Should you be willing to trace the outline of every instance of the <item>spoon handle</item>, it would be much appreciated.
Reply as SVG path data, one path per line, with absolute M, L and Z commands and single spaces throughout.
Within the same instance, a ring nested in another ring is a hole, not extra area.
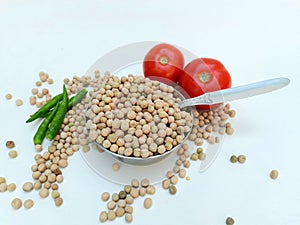
M 250 97 L 262 94 L 276 90 L 284 87 L 290 83 L 290 79 L 281 77 L 282 78 L 277 78 L 266 80 L 245 85 L 235 87 L 207 93 L 200 96 L 184 100 L 179 103 L 180 109 L 188 106 L 197 105 L 208 105 L 226 102 L 241 99 Z

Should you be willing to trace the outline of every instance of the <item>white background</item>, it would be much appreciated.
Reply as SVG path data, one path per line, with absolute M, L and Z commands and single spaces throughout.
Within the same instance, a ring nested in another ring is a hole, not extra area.
M 71 224 L 76 225 L 87 224 L 92 225 L 99 224 L 98 215 L 106 206 L 100 199 L 100 194 L 104 191 L 115 192 L 120 190 L 121 186 L 109 182 L 101 178 L 86 165 L 79 153 L 71 157 L 68 168 L 64 169 L 65 181 L 59 187 L 65 202 L 61 208 L 55 207 L 51 198 L 41 200 L 36 192 L 25 193 L 20 189 L 23 182 L 32 179 L 30 170 L 35 152 L 31 141 L 35 125 L 25 125 L 24 121 L 34 109 L 27 104 L 31 89 L 38 78 L 38 71 L 46 71 L 54 78 L 55 84 L 50 87 L 53 93 L 60 90 L 63 78 L 83 74 L 99 57 L 117 47 L 139 41 L 151 40 L 168 42 L 186 48 L 200 57 L 212 57 L 221 60 L 230 72 L 233 80 L 233 86 L 284 75 L 291 79 L 291 84 L 284 89 L 258 97 L 238 101 L 231 103 L 237 112 L 237 116 L 232 122 L 236 131 L 234 135 L 226 138 L 221 153 L 213 165 L 204 173 L 198 173 L 196 163 L 188 171 L 192 181 L 179 180 L 177 196 L 171 196 L 158 185 L 157 192 L 153 197 L 153 206 L 149 211 L 143 208 L 141 198 L 134 203 L 134 224 L 207 224 L 212 225 L 225 224 L 226 216 L 231 216 L 236 220 L 236 224 L 251 225 L 265 225 L 300 224 L 299 114 L 300 48 L 300 0 L 263 0 L 242 1 L 236 0 L 214 1 L 159 1 L 117 0 L 113 1 L 91 0 L 82 1 L 34 0 L 0 0 L 0 124 L 0 176 L 5 176 L 9 182 L 15 182 L 19 188 L 13 193 L 0 193 L 0 211 L 1 225 L 36 225 Z M 15 197 L 35 199 L 35 207 L 29 210 L 22 209 L 17 211 L 11 208 L 10 201 Z M 19 158 L 12 160 L 8 158 L 4 143 L 9 139 L 15 140 Z M 229 163 L 229 157 L 233 154 L 245 154 L 248 161 L 243 165 Z M 13 101 L 6 101 L 4 97 L 9 91 L 15 98 L 22 97 L 25 103 L 22 107 L 17 108 Z M 269 173 L 272 168 L 278 169 L 280 174 L 278 180 L 270 180 Z M 110 224 L 124 224 L 124 218 L 116 220 Z

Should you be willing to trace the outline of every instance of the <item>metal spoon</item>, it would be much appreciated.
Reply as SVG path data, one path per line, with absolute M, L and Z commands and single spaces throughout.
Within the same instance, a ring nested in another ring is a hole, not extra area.
M 184 100 L 179 103 L 180 109 L 188 106 L 199 105 L 208 105 L 226 102 L 241 99 L 250 97 L 262 94 L 276 90 L 282 88 L 286 86 L 290 83 L 290 79 L 281 77 L 282 78 L 278 78 L 266 80 L 245 85 L 235 87 L 217 91 L 211 92 L 206 93 L 200 96 Z

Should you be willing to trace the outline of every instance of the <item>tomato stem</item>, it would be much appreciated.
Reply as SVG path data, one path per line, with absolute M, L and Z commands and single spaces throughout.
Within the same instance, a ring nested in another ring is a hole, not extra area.
M 169 64 L 168 63 L 168 58 L 163 56 L 163 57 L 160 58 L 159 62 L 163 65 Z
M 208 72 L 203 72 L 199 74 L 199 80 L 204 83 L 206 83 L 210 80 L 211 76 L 212 75 Z

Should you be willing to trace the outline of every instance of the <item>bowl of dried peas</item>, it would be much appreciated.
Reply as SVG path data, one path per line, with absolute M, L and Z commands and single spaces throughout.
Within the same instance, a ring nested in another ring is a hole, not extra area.
M 154 84 L 153 88 L 161 91 L 159 87 L 170 91 L 161 92 L 161 95 L 151 95 L 147 98 L 141 94 L 138 99 L 131 97 L 123 102 L 121 97 L 120 102 L 116 102 L 116 108 L 106 113 L 100 111 L 100 108 L 95 111 L 98 113 L 94 120 L 99 127 L 102 122 L 111 119 L 111 126 L 103 127 L 100 134 L 95 141 L 100 148 L 119 160 L 125 163 L 136 165 L 147 165 L 155 163 L 167 158 L 171 154 L 180 148 L 181 144 L 185 142 L 190 134 L 193 122 L 193 116 L 191 106 L 180 110 L 177 102 L 185 98 L 177 89 L 155 81 L 147 80 Z M 143 83 L 137 84 L 133 81 L 129 90 L 133 91 L 131 94 L 140 87 L 141 91 Z M 136 81 L 140 78 L 142 83 L 146 79 L 140 76 L 129 75 L 128 78 L 132 78 Z M 129 92 L 127 96 L 131 96 Z M 106 110 L 104 105 L 103 110 Z M 168 96 L 167 98 L 162 96 Z M 155 100 L 153 103 L 153 97 Z
M 133 165 L 147 165 L 155 163 L 167 158 L 171 154 L 177 150 L 187 139 L 191 131 L 193 123 L 193 116 L 191 107 L 180 109 L 178 103 L 185 98 L 181 88 L 177 85 L 167 84 L 157 80 L 145 78 L 141 69 L 142 61 L 145 54 L 156 42 L 142 42 L 124 46 L 112 51 L 95 62 L 87 72 L 88 76 L 94 75 L 99 77 L 98 85 L 94 85 L 93 89 L 89 95 L 91 103 L 86 114 L 86 123 L 90 138 L 104 151 L 113 157 L 125 163 Z M 95 131 L 95 127 L 100 128 L 100 133 Z M 189 58 L 196 57 L 190 53 Z

